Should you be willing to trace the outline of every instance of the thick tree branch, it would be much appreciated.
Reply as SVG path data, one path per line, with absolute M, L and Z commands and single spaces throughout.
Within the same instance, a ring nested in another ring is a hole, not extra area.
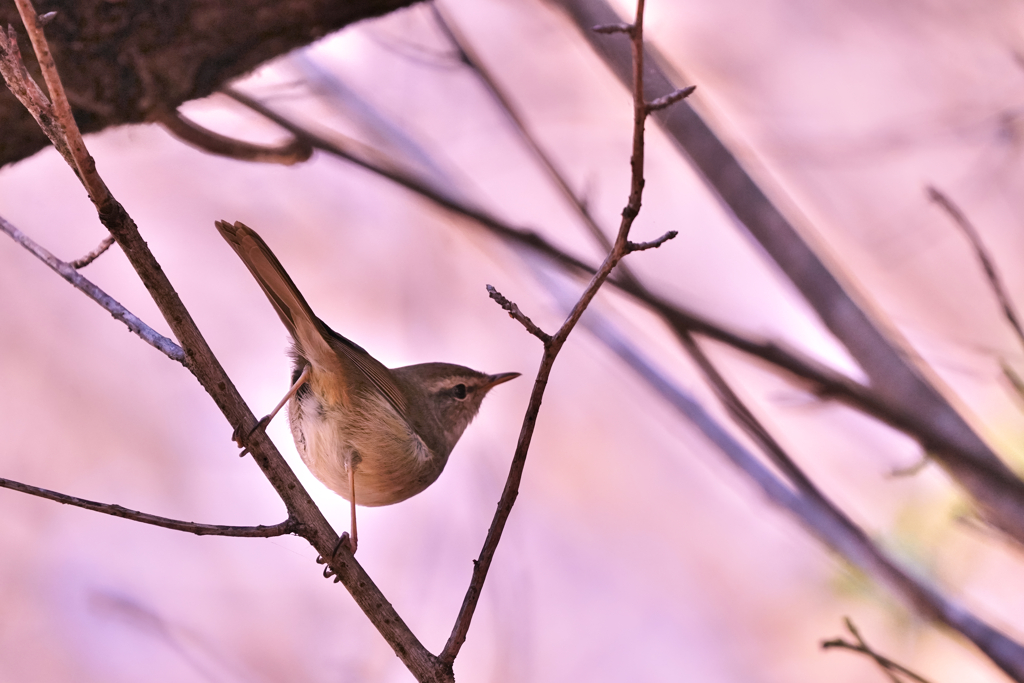
M 76 65 L 74 73 L 65 74 L 64 83 L 81 129 L 88 134 L 112 126 L 150 121 L 156 113 L 176 110 L 183 102 L 204 97 L 234 78 L 243 75 L 268 60 L 305 45 L 354 22 L 412 4 L 416 0 L 293 0 L 285 4 L 274 0 L 237 0 L 215 3 L 198 0 L 176 0 L 172 2 L 110 2 L 106 0 L 40 0 L 39 12 L 57 12 L 46 26 L 55 62 Z M 0 166 L 25 158 L 45 146 L 46 140 L 27 113 L 8 93 L 0 91 Z M 0 1 L 0 27 L 20 23 L 13 1 Z

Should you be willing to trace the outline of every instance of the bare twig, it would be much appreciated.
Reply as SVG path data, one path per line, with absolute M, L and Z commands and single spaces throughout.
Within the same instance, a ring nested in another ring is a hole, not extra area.
M 928 197 L 942 208 L 953 220 L 970 242 L 983 269 L 990 286 L 1003 311 L 1004 315 L 1024 348 L 1024 330 L 1021 325 L 1020 319 L 998 272 L 992 258 L 985 247 L 977 230 L 959 207 L 943 193 L 933 186 L 928 186 L 927 191 Z
M 71 262 L 69 265 L 76 270 L 80 269 L 90 264 L 109 249 L 110 246 L 115 243 L 113 235 L 108 235 L 101 241 L 99 245 L 82 257 Z
M 647 106 L 649 112 L 655 112 L 668 107 L 678 102 L 692 94 L 696 89 L 695 84 L 681 89 L 678 89 L 668 94 L 650 101 Z
M 630 229 L 640 209 L 644 182 L 643 175 L 644 141 L 643 131 L 647 112 L 643 98 L 642 81 L 643 68 L 642 45 L 644 0 L 637 0 L 637 16 L 631 35 L 634 46 L 636 88 L 633 99 L 634 117 L 630 193 L 613 247 L 573 307 L 560 329 L 544 345 L 544 351 L 506 483 L 479 556 L 475 562 L 470 585 L 449 639 L 438 658 L 440 662 L 447 664 L 453 663 L 464 642 L 489 569 L 506 523 L 516 500 L 541 403 L 554 362 L 561 348 L 602 285 L 618 263 L 628 252 L 628 238 Z
M 667 241 L 673 239 L 678 235 L 677 231 L 673 230 L 667 232 L 655 240 L 640 243 L 628 242 L 626 248 L 628 253 L 643 251 L 659 247 Z
M 202 524 L 172 519 L 127 509 L 119 505 L 100 503 L 25 484 L 0 477 L 0 487 L 24 493 L 57 502 L 137 522 L 189 533 L 201 536 L 208 535 L 255 538 L 260 537 L 272 537 L 296 533 L 299 531 L 299 522 L 293 518 L 271 526 L 235 526 Z
M 518 321 L 533 335 L 539 339 L 546 345 L 551 342 L 551 335 L 546 333 L 527 316 L 523 314 L 517 305 L 506 298 L 491 285 L 485 285 L 490 297 L 508 312 L 510 317 Z
M 305 140 L 296 138 L 277 146 L 261 145 L 239 140 L 219 134 L 204 127 L 187 118 L 177 111 L 161 115 L 157 121 L 176 137 L 201 150 L 217 155 L 244 161 L 290 165 L 307 161 L 313 153 L 312 146 Z
M 124 323 L 129 330 L 174 361 L 185 364 L 185 354 L 182 348 L 147 325 L 97 286 L 77 272 L 73 267 L 57 258 L 2 217 L 0 217 L 0 231 L 5 233 L 46 264 L 50 268 L 109 312 L 116 319 Z
M 611 242 L 589 211 L 585 203 L 571 187 L 566 177 L 554 160 L 539 143 L 512 102 L 512 98 L 507 94 L 451 18 L 450 19 L 436 2 L 431 4 L 437 23 L 458 53 L 462 62 L 473 71 L 518 134 L 520 138 L 578 214 L 605 252 L 611 251 Z
M 873 659 L 893 683 L 901 683 L 899 676 L 904 676 L 920 683 L 930 683 L 926 679 L 907 668 L 880 654 L 867 645 L 850 618 L 846 616 L 844 620 L 847 628 L 856 640 L 856 644 L 850 643 L 840 638 L 824 641 L 821 645 L 822 649 L 845 649 L 863 654 Z

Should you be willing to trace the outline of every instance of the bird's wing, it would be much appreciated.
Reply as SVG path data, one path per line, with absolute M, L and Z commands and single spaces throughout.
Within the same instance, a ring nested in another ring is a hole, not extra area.
M 316 317 L 300 292 L 275 255 L 255 231 L 240 222 L 230 224 L 224 221 L 216 221 L 216 228 L 234 250 L 262 288 L 304 357 L 315 366 L 323 367 L 329 372 L 342 373 L 358 372 L 385 396 L 403 418 L 407 420 L 408 408 L 406 399 L 396 383 L 389 369 L 356 344 L 332 330 Z M 341 400 L 347 403 L 349 398 L 343 389 L 352 383 L 340 382 Z

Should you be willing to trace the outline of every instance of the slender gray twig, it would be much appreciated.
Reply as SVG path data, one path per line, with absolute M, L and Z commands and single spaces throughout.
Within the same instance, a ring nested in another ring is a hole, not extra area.
M 69 264 L 59 259 L 0 216 L 0 230 L 8 235 L 71 284 L 108 311 L 113 317 L 126 325 L 130 331 L 172 360 L 184 364 L 185 356 L 184 350 L 172 340 L 160 334 L 129 311 L 122 305 L 78 272 Z
M 111 245 L 115 243 L 113 236 L 108 234 L 99 244 L 99 245 L 82 257 L 71 262 L 69 265 L 76 270 L 83 268 L 91 263 L 108 250 Z

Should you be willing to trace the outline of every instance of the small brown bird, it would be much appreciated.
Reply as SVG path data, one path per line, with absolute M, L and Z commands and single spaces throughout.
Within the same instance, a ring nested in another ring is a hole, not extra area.
M 266 243 L 251 229 L 241 223 L 216 222 L 216 226 L 258 282 L 294 341 L 292 388 L 274 410 L 257 425 L 262 428 L 290 398 L 289 422 L 298 452 L 315 477 L 351 503 L 352 529 L 349 548 L 355 553 L 357 542 L 355 505 L 378 506 L 398 503 L 424 490 L 439 477 L 455 444 L 477 413 L 485 395 L 492 387 L 517 377 L 519 373 L 485 374 L 465 367 L 444 363 L 428 363 L 388 369 L 362 348 L 331 329 L 316 316 Z

